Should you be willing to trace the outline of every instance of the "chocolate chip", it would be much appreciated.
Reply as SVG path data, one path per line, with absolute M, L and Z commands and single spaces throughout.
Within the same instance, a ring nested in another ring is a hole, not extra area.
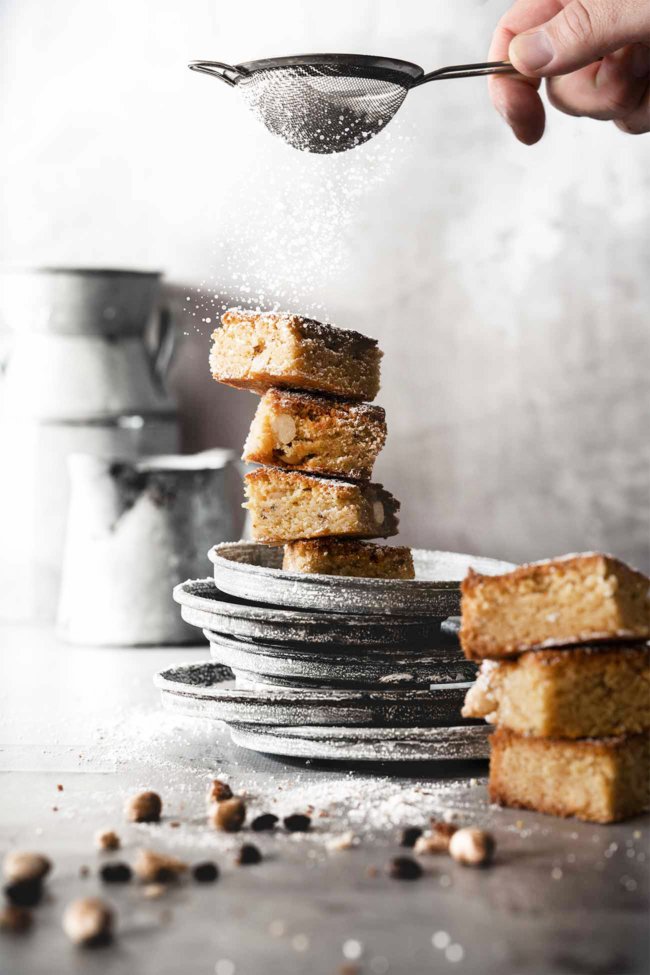
M 250 825 L 251 829 L 254 831 L 266 831 L 273 830 L 278 821 L 278 817 L 270 813 L 265 813 L 254 818 Z
M 418 827 L 408 827 L 403 830 L 400 844 L 402 847 L 413 848 L 416 842 L 422 834 L 422 829 Z
M 23 934 L 31 927 L 33 920 L 31 912 L 25 908 L 12 905 L 7 905 L 0 913 L 0 928 L 7 931 L 17 934 Z
M 43 889 L 42 880 L 39 878 L 18 880 L 9 884 L 4 887 L 4 893 L 8 901 L 15 906 L 28 908 L 36 906 L 40 901 L 42 897 Z
M 104 883 L 129 883 L 132 878 L 132 872 L 131 868 L 127 863 L 120 862 L 106 864 L 99 870 L 99 876 Z
M 388 873 L 392 878 L 402 880 L 414 880 L 420 878 L 423 871 L 419 864 L 415 861 L 408 857 L 396 857 L 388 864 Z
M 305 832 L 309 830 L 311 825 L 311 819 L 309 816 L 302 814 L 293 814 L 284 818 L 283 823 L 286 829 L 291 832 Z
M 236 863 L 240 865 L 250 865 L 259 863 L 262 859 L 262 855 L 258 848 L 252 844 L 244 844 L 240 849 L 236 857 Z
M 192 867 L 192 873 L 194 880 L 200 883 L 211 883 L 216 881 L 219 875 L 219 870 L 216 864 L 212 860 L 198 863 Z

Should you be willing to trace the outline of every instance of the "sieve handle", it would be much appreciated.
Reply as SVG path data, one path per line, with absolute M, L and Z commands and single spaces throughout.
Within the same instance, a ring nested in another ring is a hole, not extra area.
M 411 87 L 416 87 L 430 81 L 457 78 L 471 77 L 496 74 L 518 74 L 516 70 L 509 61 L 490 62 L 447 66 L 427 73 L 415 80 Z
M 235 86 L 242 78 L 248 76 L 249 72 L 240 67 L 221 62 L 213 61 L 197 60 L 189 63 L 188 66 L 191 70 L 211 75 L 231 86 Z M 228 72 L 234 73 L 235 78 L 231 77 Z

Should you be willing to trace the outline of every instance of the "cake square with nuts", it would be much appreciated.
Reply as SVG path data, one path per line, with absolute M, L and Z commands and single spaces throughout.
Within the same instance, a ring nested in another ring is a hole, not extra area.
M 313 475 L 264 467 L 246 475 L 247 507 L 251 515 L 251 532 L 255 540 L 269 544 L 281 544 L 299 539 L 314 538 L 331 535 L 361 538 L 388 537 L 397 533 L 399 502 L 380 485 L 367 482 L 356 483 L 323 478 Z
M 644 640 L 650 638 L 650 579 L 612 556 L 596 553 L 588 553 L 520 566 L 512 572 L 497 576 L 484 576 L 470 570 L 462 585 L 462 621 L 460 634 L 461 644 L 466 656 L 471 659 L 508 657 L 530 649 L 613 640 Z
M 283 566 L 284 571 L 328 575 L 393 579 L 413 579 L 415 575 L 411 550 L 405 547 L 393 547 L 360 541 L 335 538 L 321 538 L 310 540 L 301 540 L 285 544 Z
M 265 312 L 253 312 L 231 309 L 222 316 L 222 327 L 214 331 L 210 360 L 211 371 L 214 379 L 225 384 L 264 393 L 271 386 L 319 392 L 355 401 L 373 400 L 378 391 L 381 353 L 375 340 L 353 331 L 341 329 L 293 314 Z
M 243 457 L 246 461 L 326 475 L 358 479 L 369 479 L 377 456 L 384 445 L 386 437 L 385 411 L 379 406 L 346 402 L 308 394 L 271 388 L 264 394 L 256 411 L 244 449 Z
M 468 691 L 462 713 L 465 718 L 484 718 L 488 721 L 521 734 L 543 737 L 580 738 L 614 736 L 627 733 L 638 733 L 650 728 L 650 645 L 614 645 L 582 646 L 572 649 L 529 651 L 514 660 L 483 661 L 476 681 Z
M 573 816 L 590 822 L 610 823 L 636 815 L 647 809 L 650 797 L 648 769 L 650 760 L 650 738 L 647 733 L 626 736 L 572 740 L 524 736 L 500 727 L 491 737 L 489 792 L 490 801 L 501 805 L 528 809 L 563 817 Z

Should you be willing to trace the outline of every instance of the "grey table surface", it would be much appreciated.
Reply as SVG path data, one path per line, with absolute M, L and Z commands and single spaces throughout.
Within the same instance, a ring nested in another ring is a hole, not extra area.
M 0 853 L 19 848 L 43 851 L 55 862 L 45 903 L 37 909 L 33 931 L 23 936 L 0 934 L 1 974 L 64 973 L 247 975 L 251 973 L 406 973 L 460 971 L 464 973 L 611 975 L 650 970 L 648 911 L 649 817 L 605 827 L 489 807 L 485 787 L 486 765 L 346 768 L 272 759 L 235 748 L 222 725 L 163 712 L 151 680 L 153 672 L 174 663 L 204 659 L 208 648 L 101 649 L 60 645 L 49 630 L 0 626 Z M 400 853 L 399 836 L 403 826 L 426 823 L 431 815 L 490 827 L 499 847 L 494 866 L 480 870 L 464 868 L 444 856 L 423 859 L 424 877 L 411 884 L 386 876 L 386 862 Z M 99 827 L 114 827 L 122 837 L 123 849 L 112 857 L 131 861 L 139 846 L 170 852 L 192 862 L 208 858 L 218 861 L 222 875 L 214 886 L 183 883 L 158 900 L 148 900 L 137 885 L 101 888 L 96 868 L 110 857 L 95 851 L 92 837 Z M 313 831 L 308 834 L 217 834 L 205 824 L 205 784 L 217 775 L 248 796 L 250 812 L 269 810 L 281 815 L 313 807 Z M 74 949 L 59 926 L 64 906 L 74 897 L 99 893 L 112 903 L 119 919 L 114 945 L 93 951 Z M 126 824 L 122 811 L 125 798 L 140 788 L 157 789 L 165 802 L 163 821 L 154 825 Z M 236 867 L 232 859 L 240 843 L 252 838 L 266 856 L 260 866 Z M 330 841 L 351 831 L 356 840 L 352 849 L 332 850 Z

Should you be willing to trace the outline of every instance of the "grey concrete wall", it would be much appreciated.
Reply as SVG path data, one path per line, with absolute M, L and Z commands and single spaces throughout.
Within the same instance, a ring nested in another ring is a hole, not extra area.
M 273 293 L 292 293 L 300 310 L 322 306 L 332 321 L 378 336 L 385 353 L 381 402 L 388 410 L 390 434 L 377 474 L 403 500 L 403 536 L 411 544 L 469 550 L 518 560 L 585 548 L 605 548 L 650 568 L 649 330 L 650 284 L 650 137 L 631 139 L 607 125 L 553 116 L 544 142 L 531 150 L 517 145 L 491 109 L 482 80 L 439 83 L 413 92 L 381 142 L 327 164 L 289 151 L 269 138 L 225 85 L 187 72 L 183 64 L 194 56 L 236 60 L 325 48 L 387 54 L 432 66 L 484 57 L 493 24 L 507 3 L 464 0 L 376 0 L 226 4 L 207 0 L 118 0 L 110 5 L 69 0 L 7 0 L 0 6 L 2 175 L 0 258 L 27 262 L 159 266 L 166 270 L 185 343 L 175 370 L 187 447 L 242 443 L 254 398 L 213 386 L 206 371 L 210 325 L 193 316 L 197 285 L 216 290 L 226 303 L 236 292 L 237 268 Z M 309 261 L 309 200 L 321 193 L 329 174 L 345 188 L 345 220 L 319 231 L 319 262 Z M 276 260 L 296 227 L 304 259 Z M 265 237 L 272 226 L 273 282 L 264 280 Z

